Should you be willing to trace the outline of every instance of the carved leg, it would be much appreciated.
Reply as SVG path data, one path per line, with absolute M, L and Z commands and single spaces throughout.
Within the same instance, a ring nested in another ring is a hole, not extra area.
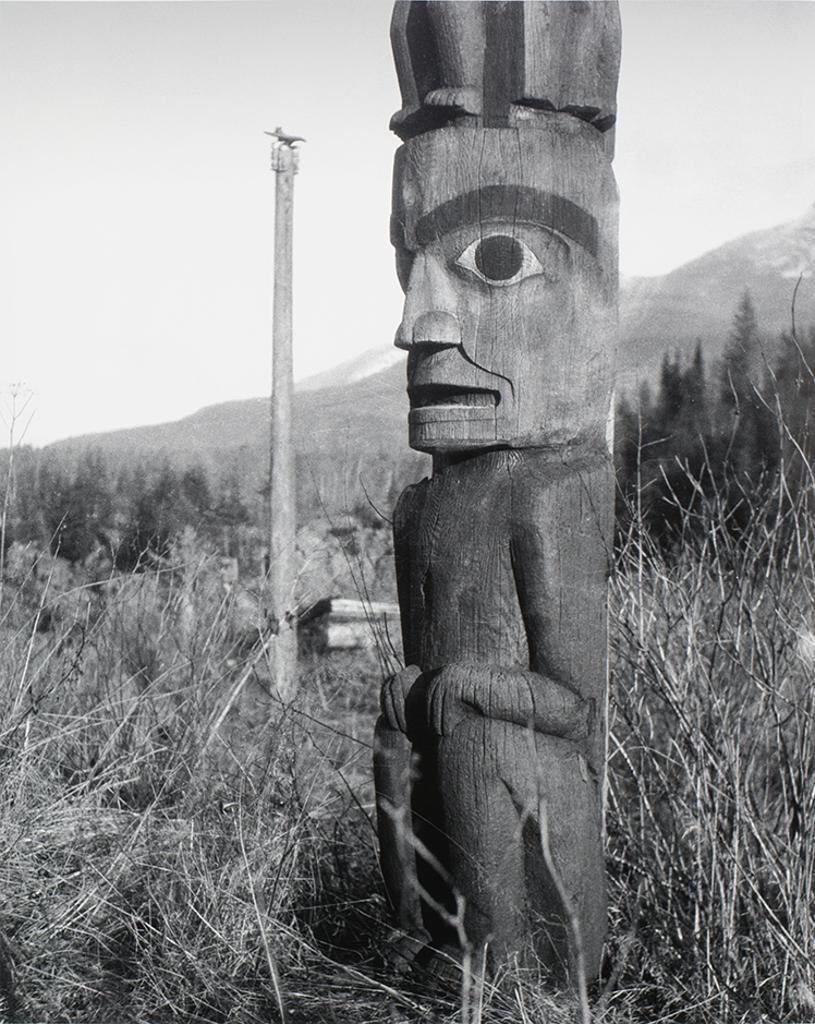
M 460 723 L 450 735 L 439 740 L 439 780 L 450 841 L 450 867 L 456 889 L 466 899 L 465 926 L 469 942 L 477 946 L 488 941 L 494 965 L 522 947 L 533 948 L 541 963 L 562 977 L 574 955 L 567 916 L 554 881 L 545 864 L 541 844 L 539 809 L 545 803 L 552 860 L 578 916 L 588 979 L 598 974 L 605 935 L 606 904 L 598 786 L 573 743 L 503 722 L 472 717 Z
M 381 867 L 387 892 L 396 913 L 398 923 L 408 939 L 408 947 L 412 937 L 416 946 L 413 956 L 426 943 L 427 935 L 423 926 L 417 876 L 415 849 L 412 840 L 411 792 L 412 758 L 411 743 L 403 731 L 392 727 L 384 715 L 377 722 L 374 741 L 374 772 Z M 408 960 L 413 959 L 408 948 L 403 953 Z

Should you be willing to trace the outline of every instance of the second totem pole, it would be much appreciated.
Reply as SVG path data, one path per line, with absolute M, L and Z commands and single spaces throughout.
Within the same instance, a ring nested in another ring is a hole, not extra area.
M 573 970 L 576 945 L 588 975 L 598 972 L 607 925 L 602 835 L 606 732 L 607 576 L 611 557 L 613 490 L 609 445 L 617 314 L 617 191 L 611 167 L 620 40 L 617 4 L 574 2 L 397 2 L 391 29 L 403 104 L 391 124 L 402 140 L 394 171 L 392 235 L 406 305 L 395 344 L 407 350 L 410 446 L 433 455 L 433 476 L 403 492 L 394 515 L 395 545 L 406 668 L 385 682 L 374 750 L 382 869 L 400 925 L 404 957 L 430 967 L 484 947 L 492 964 L 532 956 L 561 976 Z

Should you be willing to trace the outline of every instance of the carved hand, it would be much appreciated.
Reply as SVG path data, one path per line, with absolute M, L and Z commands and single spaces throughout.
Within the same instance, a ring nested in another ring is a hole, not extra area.
M 429 725 L 437 735 L 448 736 L 466 717 L 479 716 L 533 728 L 539 732 L 570 739 L 582 738 L 588 734 L 594 711 L 594 702 L 585 700 L 562 684 L 529 670 L 505 669 L 465 664 L 451 664 L 424 676 L 427 683 L 427 712 Z
M 406 705 L 409 692 L 416 681 L 421 675 L 420 669 L 414 665 L 407 665 L 396 674 L 386 679 L 382 686 L 380 698 L 382 714 L 391 728 L 407 734 Z

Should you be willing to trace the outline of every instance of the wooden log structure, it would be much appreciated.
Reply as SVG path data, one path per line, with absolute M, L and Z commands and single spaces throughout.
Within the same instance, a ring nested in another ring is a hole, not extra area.
M 379 640 L 386 641 L 397 628 L 399 605 L 388 602 L 366 601 L 343 598 L 328 598 L 316 602 L 300 619 L 300 623 L 313 646 L 324 652 L 343 650 L 373 649 Z
M 395 4 L 392 39 L 403 104 L 391 124 L 403 141 L 394 164 L 392 235 L 406 305 L 395 343 L 408 351 L 409 444 L 433 456 L 433 475 L 402 493 L 394 515 L 396 564 L 406 667 L 383 686 L 374 757 L 382 871 L 403 937 L 394 951 L 414 968 L 436 969 L 482 947 L 493 967 L 514 958 L 545 964 L 554 979 L 598 974 L 606 931 L 603 811 L 606 736 L 607 584 L 612 542 L 613 488 L 609 448 L 617 321 L 617 191 L 611 167 L 620 43 L 618 6 L 603 2 L 414 2 Z

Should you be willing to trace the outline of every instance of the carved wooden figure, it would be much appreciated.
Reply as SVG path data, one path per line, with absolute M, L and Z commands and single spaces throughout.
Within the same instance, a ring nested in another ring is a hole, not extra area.
M 395 162 L 392 233 L 406 306 L 395 344 L 407 350 L 410 446 L 433 454 L 433 476 L 402 493 L 395 514 L 395 546 L 406 668 L 384 684 L 374 752 L 382 868 L 404 935 L 404 950 L 422 961 L 461 953 L 462 932 L 451 923 L 459 906 L 467 943 L 487 946 L 493 963 L 532 951 L 555 972 L 567 972 L 575 951 L 568 918 L 577 917 L 587 970 L 597 974 L 607 925 L 601 819 L 606 727 L 606 581 L 610 555 L 613 495 L 607 432 L 612 398 L 617 288 L 617 198 L 607 133 L 614 122 L 620 34 L 616 5 L 605 3 L 396 3 L 392 35 L 404 106 L 391 124 L 404 140 Z M 541 814 L 546 816 L 553 877 L 541 842 Z

